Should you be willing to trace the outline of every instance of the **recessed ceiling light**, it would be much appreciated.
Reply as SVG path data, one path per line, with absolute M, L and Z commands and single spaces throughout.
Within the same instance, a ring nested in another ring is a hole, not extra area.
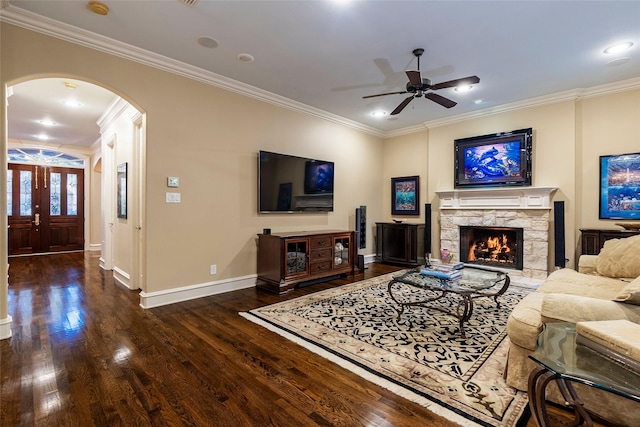
M 241 53 L 236 56 L 237 60 L 241 61 L 242 62 L 249 62 L 247 63 L 253 62 L 255 58 L 251 55 L 246 53 Z
M 604 51 L 605 54 L 613 54 L 622 52 L 632 47 L 634 43 L 630 42 L 620 42 L 622 43 L 617 43 L 606 48 Z
M 204 47 L 209 48 L 215 48 L 219 46 L 219 45 L 218 41 L 213 38 L 209 37 L 201 37 L 197 39 L 198 44 L 199 44 Z
M 43 133 L 41 133 L 35 137 L 39 139 L 40 140 L 48 140 L 49 138 L 49 136 Z
M 50 120 L 46 119 L 42 120 L 40 120 L 39 123 L 43 125 L 49 127 L 54 126 L 58 123 L 56 123 Z
M 375 111 L 371 113 L 372 116 L 377 117 L 382 117 L 386 115 L 387 113 L 384 111 Z
M 80 102 L 73 100 L 64 100 L 63 102 L 66 106 L 74 108 L 80 107 L 82 105 Z
M 455 87 L 455 89 L 454 90 L 458 92 L 466 92 L 471 90 L 472 89 L 472 85 L 462 85 Z
M 482 99 L 477 99 L 473 101 L 475 105 L 476 104 L 481 104 L 485 101 Z

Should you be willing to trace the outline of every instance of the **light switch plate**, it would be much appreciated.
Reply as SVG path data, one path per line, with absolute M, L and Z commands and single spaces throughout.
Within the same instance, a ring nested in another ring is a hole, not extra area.
M 179 177 L 168 177 L 167 180 L 167 186 L 170 187 L 178 187 L 179 185 Z
M 180 203 L 181 201 L 181 195 L 180 193 L 168 192 L 166 194 L 166 203 Z

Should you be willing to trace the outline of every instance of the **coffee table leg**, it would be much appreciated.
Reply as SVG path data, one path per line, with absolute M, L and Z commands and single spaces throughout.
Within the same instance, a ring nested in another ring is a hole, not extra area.
M 528 381 L 528 387 L 529 405 L 536 424 L 541 427 L 547 427 L 551 425 L 546 410 L 546 388 L 549 382 L 556 378 L 555 374 L 541 367 L 538 367 L 531 372 Z

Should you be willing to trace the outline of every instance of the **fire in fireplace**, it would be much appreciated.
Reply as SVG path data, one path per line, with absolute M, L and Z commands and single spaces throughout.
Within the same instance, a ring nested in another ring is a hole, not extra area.
M 460 226 L 460 257 L 462 262 L 481 265 L 515 269 L 519 270 L 523 270 L 523 228 L 492 227 Z

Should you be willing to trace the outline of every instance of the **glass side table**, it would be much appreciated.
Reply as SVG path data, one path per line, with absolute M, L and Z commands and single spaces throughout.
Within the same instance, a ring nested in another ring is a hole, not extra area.
M 531 372 L 528 382 L 529 405 L 533 416 L 539 426 L 545 427 L 550 425 L 546 410 L 545 395 L 545 390 L 550 381 L 555 380 L 560 391 L 568 406 L 573 408 L 575 415 L 574 425 L 579 425 L 583 422 L 592 427 L 592 420 L 579 398 L 573 387 L 572 382 L 580 383 L 616 394 L 640 403 L 640 374 L 625 368 L 602 355 L 586 347 L 576 344 L 576 331 L 574 323 L 546 323 L 543 332 L 538 336 L 536 352 L 528 356 L 540 366 Z

